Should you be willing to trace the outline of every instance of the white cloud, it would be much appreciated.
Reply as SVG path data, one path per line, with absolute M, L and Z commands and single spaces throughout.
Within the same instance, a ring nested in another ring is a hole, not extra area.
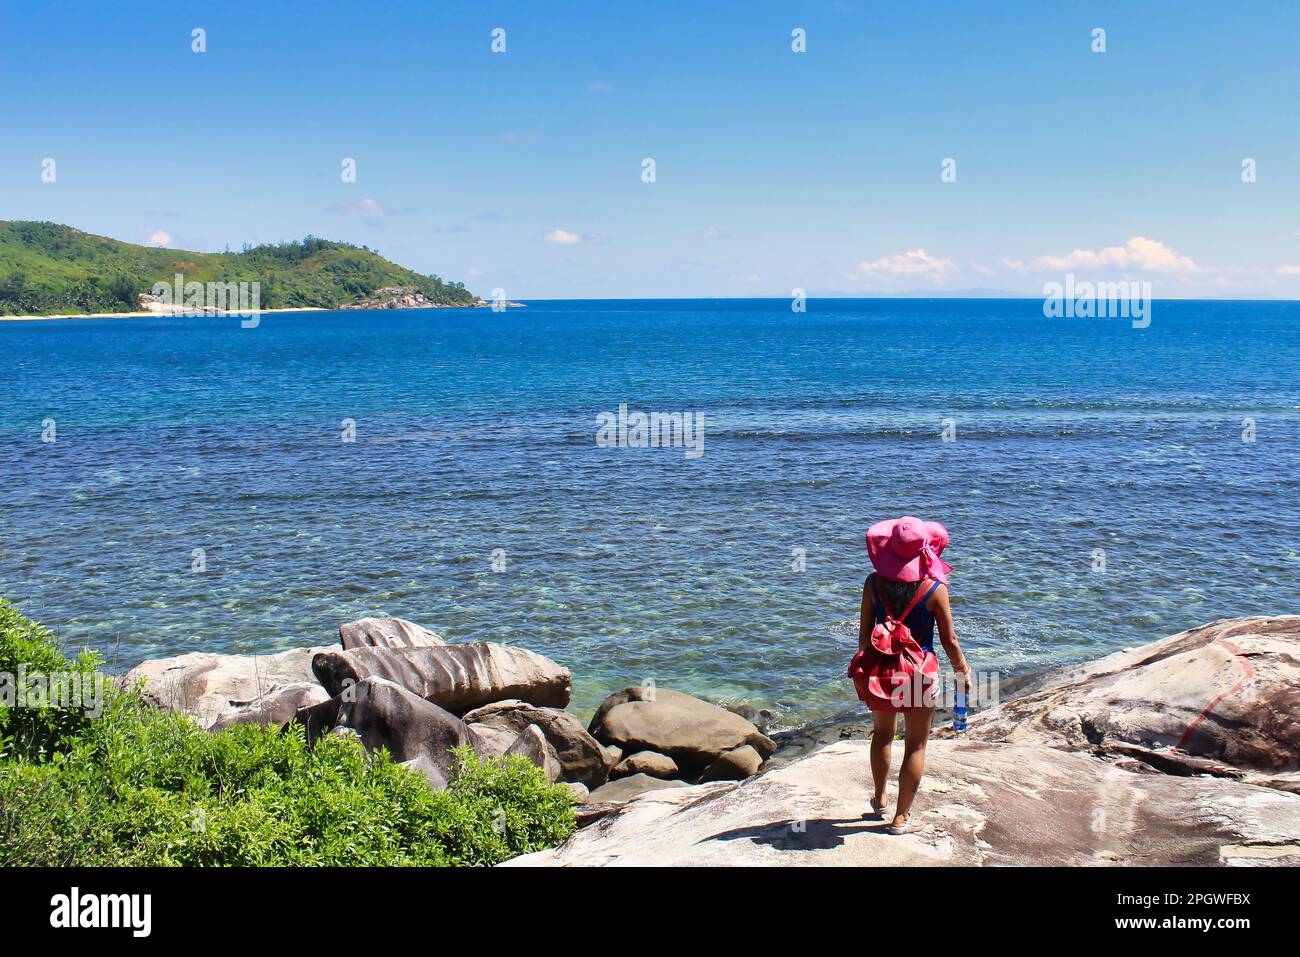
M 710 224 L 703 231 L 704 238 L 720 238 L 724 236 L 723 232 L 718 226 Z
M 613 91 L 613 86 L 609 83 L 602 80 L 594 80 L 587 85 L 587 90 L 592 93 L 608 93 Z
M 334 205 L 328 208 L 329 213 L 342 213 L 371 221 L 377 221 L 396 212 L 371 197 L 366 197 L 357 201 L 342 205 Z
M 918 248 L 901 254 L 885 257 L 869 262 L 863 261 L 858 268 L 858 273 L 869 276 L 916 277 L 940 279 L 957 269 L 951 260 L 928 256 L 923 249 Z
M 472 277 L 478 277 L 483 275 L 482 271 L 476 267 L 471 266 L 466 270 L 468 275 Z
M 541 138 L 540 134 L 534 131 L 507 131 L 499 137 L 500 142 L 513 145 L 537 142 Z
M 754 284 L 762 281 L 762 276 L 755 273 L 745 275 L 731 275 L 730 280 L 735 281 Z
M 581 242 L 581 236 L 576 233 L 557 228 L 545 234 L 544 241 L 548 243 L 559 244 L 577 244 Z
M 1140 236 L 1129 239 L 1123 246 L 1107 246 L 1098 251 L 1077 248 L 1065 256 L 1046 256 L 1036 259 L 1033 264 L 1035 268 L 1042 270 L 1061 271 L 1115 269 L 1163 273 L 1177 273 L 1188 274 L 1204 271 L 1189 257 L 1181 256 L 1163 243 Z
M 172 245 L 172 236 L 164 230 L 159 229 L 152 232 L 148 238 L 146 245 L 164 247 Z
M 1281 265 L 1276 270 L 1279 275 L 1290 276 L 1300 276 L 1300 265 Z

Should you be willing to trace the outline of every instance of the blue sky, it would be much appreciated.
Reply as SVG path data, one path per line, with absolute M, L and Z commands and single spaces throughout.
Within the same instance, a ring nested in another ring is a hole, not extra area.
M 795 3 L 428 2 L 412 3 L 0 3 L 0 218 L 47 219 L 132 241 L 208 251 L 311 234 L 369 245 L 402 264 L 516 298 L 652 296 L 870 295 L 984 289 L 1039 294 L 1047 278 L 1151 279 L 1156 296 L 1300 296 L 1300 5 L 1293 2 L 887 3 L 859 0 Z M 491 30 L 506 29 L 506 53 L 491 52 Z M 191 52 L 191 30 L 206 30 L 207 52 Z M 792 29 L 806 29 L 807 52 L 792 52 Z M 357 182 L 342 182 L 341 162 L 356 159 Z M 41 182 L 43 159 L 56 160 L 56 182 Z M 956 182 L 940 180 L 944 159 L 956 159 Z M 642 159 L 654 158 L 656 182 L 642 182 Z M 1106 29 L 1106 53 L 1091 51 L 1096 27 Z M 1242 183 L 1242 160 L 1255 160 L 1256 182 Z

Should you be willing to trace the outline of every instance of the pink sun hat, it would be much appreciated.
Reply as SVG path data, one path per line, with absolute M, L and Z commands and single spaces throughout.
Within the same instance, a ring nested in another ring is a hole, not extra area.
M 870 559 L 877 572 L 885 578 L 908 582 L 919 581 L 927 577 L 942 582 L 953 567 L 939 557 L 949 541 L 948 531 L 941 523 L 927 522 L 912 516 L 905 517 L 877 522 L 868 529 L 865 537 Z

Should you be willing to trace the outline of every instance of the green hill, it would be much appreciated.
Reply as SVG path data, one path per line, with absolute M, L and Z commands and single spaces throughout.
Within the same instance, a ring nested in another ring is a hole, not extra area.
M 436 305 L 472 305 L 477 298 L 460 283 L 420 274 L 394 264 L 368 248 L 309 237 L 301 241 L 248 247 L 239 252 L 203 253 L 135 245 L 48 222 L 0 221 L 0 314 L 33 315 L 139 311 L 139 294 L 149 292 L 156 282 L 172 283 L 177 272 L 184 274 L 186 282 L 260 282 L 261 308 L 321 307 L 334 308 L 360 302 L 384 287 L 413 287 Z

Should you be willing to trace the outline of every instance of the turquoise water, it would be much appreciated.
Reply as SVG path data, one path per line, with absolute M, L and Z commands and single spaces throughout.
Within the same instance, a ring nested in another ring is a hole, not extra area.
M 120 670 L 143 658 L 195 650 L 276 650 L 330 640 L 339 622 L 367 614 L 403 615 L 455 639 L 516 642 L 553 657 L 575 671 L 575 709 L 588 712 L 609 691 L 641 681 L 774 709 L 787 723 L 839 711 L 855 699 L 844 675 L 866 562 L 861 535 L 872 520 L 910 512 L 948 524 L 958 630 L 976 667 L 1010 672 L 1099 655 L 1223 616 L 1300 610 L 1300 303 L 1157 302 L 1149 329 L 1120 320 L 1046 320 L 1038 300 L 814 300 L 802 316 L 783 301 L 532 302 L 525 310 L 267 314 L 255 330 L 221 318 L 0 322 L 0 593 L 77 645 L 100 647 Z M 679 448 L 600 448 L 596 418 L 623 403 L 635 411 L 704 413 L 705 454 L 692 460 Z M 341 441 L 342 419 L 356 420 L 356 442 Z M 1255 420 L 1256 441 L 1242 442 L 1243 419 Z M 945 418 L 955 420 L 956 442 L 941 441 Z M 55 420 L 56 442 L 42 442 L 44 419 Z M 191 571 L 196 548 L 205 549 L 206 572 Z

